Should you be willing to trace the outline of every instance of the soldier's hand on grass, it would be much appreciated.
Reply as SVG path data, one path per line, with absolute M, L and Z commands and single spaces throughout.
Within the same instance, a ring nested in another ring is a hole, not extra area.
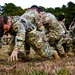
M 18 50 L 16 49 L 14 49 L 11 55 L 8 59 L 8 61 L 17 61 L 18 59 L 18 55 L 17 57 L 18 53 Z

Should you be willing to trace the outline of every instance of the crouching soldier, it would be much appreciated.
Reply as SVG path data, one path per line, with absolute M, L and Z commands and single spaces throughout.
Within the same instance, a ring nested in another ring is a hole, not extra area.
M 25 41 L 33 48 L 36 53 L 42 57 L 51 57 L 49 56 L 54 55 L 55 59 L 59 59 L 58 53 L 54 50 L 51 49 L 47 42 L 48 41 L 43 41 L 43 38 L 40 37 L 39 34 L 41 35 L 39 31 L 37 31 L 35 26 L 30 22 L 26 20 L 26 19 L 21 17 L 16 23 L 12 23 L 12 21 L 7 17 L 2 17 L 1 15 L 0 20 L 0 24 L 1 22 L 0 27 L 2 27 L 3 33 L 4 34 L 8 32 L 12 35 L 12 37 L 10 41 L 9 49 L 9 53 L 10 57 L 7 59 L 10 61 L 18 60 L 19 57 L 23 57 L 24 59 L 25 55 L 25 54 L 20 51 L 19 51 L 22 46 L 23 45 Z M 20 54 L 23 54 L 23 56 L 20 56 Z

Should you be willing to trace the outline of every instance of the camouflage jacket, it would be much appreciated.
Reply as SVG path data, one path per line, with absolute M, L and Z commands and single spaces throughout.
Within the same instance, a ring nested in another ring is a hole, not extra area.
M 61 24 L 65 31 L 65 33 L 68 33 L 68 31 L 65 25 L 62 21 L 59 21 L 60 25 Z
M 12 20 L 11 18 L 12 26 L 9 32 L 11 35 L 15 37 L 15 48 L 16 46 L 19 50 L 20 49 L 25 40 L 26 36 L 26 33 L 31 31 L 37 28 L 30 22 L 26 20 L 26 19 L 21 17 L 21 18 L 15 20 L 18 20 L 14 22 L 13 18 Z
M 45 13 L 45 11 L 41 18 L 41 21 L 42 23 L 45 27 L 50 33 L 54 33 L 56 35 L 61 35 L 65 33 L 65 31 L 62 26 L 58 21 L 54 15 L 50 13 Z
M 36 13 L 38 12 L 32 9 L 31 9 L 27 11 L 20 17 L 23 19 L 25 18 L 26 19 L 36 26 L 38 30 L 42 30 L 43 28 L 43 26 L 41 22 L 40 21 L 40 17 L 38 13 Z

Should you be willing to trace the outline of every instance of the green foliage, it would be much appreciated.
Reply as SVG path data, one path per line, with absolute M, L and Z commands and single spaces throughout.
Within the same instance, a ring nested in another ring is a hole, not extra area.
M 49 13 L 55 14 L 55 10 L 52 8 L 48 8 L 47 7 L 46 12 L 51 12 Z
M 75 16 L 75 3 L 71 2 L 67 2 L 69 3 L 67 5 L 63 5 L 61 8 L 57 7 L 55 9 L 50 7 L 51 8 L 45 8 L 41 6 L 40 6 L 45 12 L 49 12 L 55 15 L 57 18 L 58 20 L 59 15 L 63 13 L 65 14 L 66 22 L 66 26 L 68 30 L 69 25 L 71 24 L 72 20 Z
M 60 7 L 52 8 L 53 7 L 48 8 L 42 7 L 44 6 L 38 6 L 41 8 L 46 12 L 49 12 L 55 15 L 57 18 L 58 20 L 59 15 L 62 13 L 66 14 L 65 15 L 67 28 L 68 30 L 68 26 L 71 24 L 72 20 L 75 16 L 75 3 L 71 2 L 68 2 L 67 5 L 63 5 L 60 9 Z M 15 6 L 13 3 L 9 3 L 7 4 L 6 2 L 4 6 L 1 6 L 0 4 L 0 15 L 11 16 L 18 16 L 16 15 L 21 16 L 26 10 L 30 9 L 28 8 L 24 9 L 24 10 L 20 7 Z
M 45 8 L 41 6 L 38 6 L 44 11 L 46 11 L 46 8 Z
M 63 68 L 59 68 L 53 72 L 52 75 L 69 75 L 69 73 L 67 69 Z
M 12 75 L 48 75 L 46 72 L 42 71 L 31 71 L 27 72 L 22 70 L 22 69 L 18 70 L 13 70 Z
M 2 15 L 9 16 L 14 16 L 18 15 L 19 16 L 23 14 L 24 12 L 24 10 L 20 7 L 15 6 L 13 3 L 9 3 L 7 4 L 6 2 L 4 6 L 2 6 Z

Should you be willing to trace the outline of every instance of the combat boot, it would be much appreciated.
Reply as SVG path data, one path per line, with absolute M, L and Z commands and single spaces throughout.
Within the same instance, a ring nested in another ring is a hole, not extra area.
M 54 49 L 53 54 L 55 60 L 59 60 L 60 58 L 57 52 L 57 50 L 56 52 Z
M 64 57 L 68 58 L 68 55 L 65 53 L 66 54 L 62 54 L 59 56 Z
M 74 53 L 72 52 L 66 52 L 67 56 L 74 56 Z

